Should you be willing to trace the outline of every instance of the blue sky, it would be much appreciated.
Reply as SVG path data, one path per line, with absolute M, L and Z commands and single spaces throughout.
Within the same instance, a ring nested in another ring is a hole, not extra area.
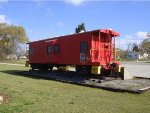
M 145 38 L 147 32 L 150 32 L 150 1 L 141 2 L 143 1 L 99 1 L 75 0 L 43 1 L 38 1 L 34 0 L 30 1 L 18 1 L 0 0 L 0 23 L 5 22 L 12 24 L 19 25 L 23 26 L 26 30 L 27 34 L 31 41 L 57 36 L 74 33 L 76 26 L 82 22 L 84 22 L 87 30 L 91 30 L 105 28 L 110 28 L 121 33 L 120 41 L 120 48 L 124 48 L 127 44 L 135 42 L 140 43 L 141 39 Z

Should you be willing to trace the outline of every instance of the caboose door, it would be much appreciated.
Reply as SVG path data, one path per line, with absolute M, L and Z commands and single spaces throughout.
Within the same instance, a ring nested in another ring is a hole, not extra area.
M 99 60 L 99 52 L 100 48 L 98 47 L 100 47 L 99 43 L 100 45 L 99 40 L 99 33 L 93 33 L 92 38 L 91 50 L 90 54 L 91 52 L 91 61 L 94 62 L 99 62 L 100 58 Z
M 86 63 L 88 60 L 88 42 L 84 41 L 80 43 L 80 62 L 82 63 Z

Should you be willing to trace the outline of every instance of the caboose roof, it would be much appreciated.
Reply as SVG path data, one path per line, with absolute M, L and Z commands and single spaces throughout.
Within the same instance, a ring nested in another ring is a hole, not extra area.
M 75 35 L 84 34 L 92 32 L 94 33 L 97 32 L 106 33 L 112 35 L 113 37 L 120 36 L 120 33 L 117 32 L 110 29 L 100 29 L 96 30 L 88 31 L 85 32 L 72 34 L 67 35 L 59 36 L 53 38 L 49 38 L 36 41 L 33 41 L 26 44 L 29 44 L 35 42 L 42 41 L 53 40 L 60 37 L 66 36 L 70 36 Z

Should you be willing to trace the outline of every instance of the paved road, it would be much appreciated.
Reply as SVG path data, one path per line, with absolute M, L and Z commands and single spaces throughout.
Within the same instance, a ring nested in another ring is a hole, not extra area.
M 126 67 L 126 68 L 132 76 L 134 76 L 139 77 L 150 78 L 150 63 L 144 62 L 137 62 L 139 63 L 135 62 L 122 62 L 122 66 Z

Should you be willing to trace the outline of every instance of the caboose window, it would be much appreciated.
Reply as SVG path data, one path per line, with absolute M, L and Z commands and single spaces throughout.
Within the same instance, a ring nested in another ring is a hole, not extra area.
M 81 42 L 80 45 L 80 52 L 82 53 L 86 53 L 88 50 L 88 42 Z
M 33 53 L 33 48 L 29 48 L 29 54 L 32 55 Z
M 51 52 L 51 46 L 49 44 L 47 47 L 47 54 L 50 54 Z
M 59 53 L 59 45 L 54 45 L 54 53 L 57 54 Z

